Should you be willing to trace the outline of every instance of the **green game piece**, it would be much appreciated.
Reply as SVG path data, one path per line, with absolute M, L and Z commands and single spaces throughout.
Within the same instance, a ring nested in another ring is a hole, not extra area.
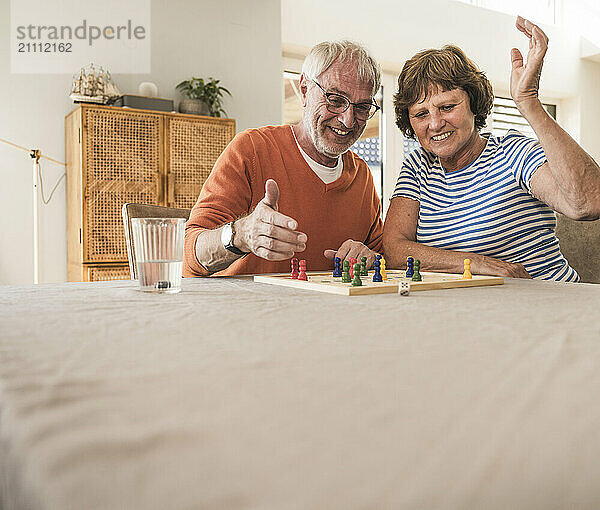
M 350 265 L 349 266 L 349 261 L 345 260 L 343 263 L 342 282 L 345 283 L 349 283 L 352 281 L 350 275 L 349 269 Z
M 364 256 L 362 258 L 361 256 L 360 275 L 361 276 L 368 276 L 368 271 L 366 265 L 367 258 L 368 257 Z
M 418 259 L 414 261 L 414 272 L 412 277 L 412 281 L 422 281 L 422 278 L 420 274 L 420 259 L 419 261 Z
M 360 264 L 356 263 L 354 266 L 354 277 L 352 280 L 352 286 L 363 286 L 362 281 L 360 277 Z

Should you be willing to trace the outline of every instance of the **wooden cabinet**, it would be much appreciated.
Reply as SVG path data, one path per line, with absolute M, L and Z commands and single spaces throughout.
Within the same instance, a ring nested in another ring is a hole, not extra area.
M 203 184 L 220 154 L 235 134 L 235 120 L 181 114 L 88 105 L 80 105 L 65 118 L 65 130 L 67 170 L 67 271 L 69 281 L 93 281 L 111 279 L 129 279 L 126 245 L 121 213 L 122 204 L 129 202 L 184 208 L 193 207 Z

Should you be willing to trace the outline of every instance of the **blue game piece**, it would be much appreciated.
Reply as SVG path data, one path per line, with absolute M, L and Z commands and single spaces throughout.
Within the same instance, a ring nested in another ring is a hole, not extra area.
M 375 260 L 373 265 L 374 267 L 374 273 L 372 281 L 375 282 L 383 282 L 383 280 L 380 269 L 381 267 L 381 263 L 379 259 L 378 259 L 376 260 Z
M 407 263 L 406 278 L 409 278 L 413 276 L 414 272 L 414 258 L 412 257 L 408 257 L 407 259 Z
M 342 277 L 341 260 L 339 257 L 335 257 L 334 260 L 334 266 L 333 277 Z

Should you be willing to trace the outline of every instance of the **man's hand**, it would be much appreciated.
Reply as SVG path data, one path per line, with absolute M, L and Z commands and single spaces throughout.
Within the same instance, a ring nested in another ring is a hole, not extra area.
M 236 232 L 235 241 L 236 246 L 243 251 L 251 252 L 260 257 L 271 261 L 284 260 L 293 257 L 295 252 L 304 251 L 306 247 L 307 235 L 296 230 L 298 225 L 295 220 L 278 212 L 279 188 L 274 180 L 270 179 L 265 182 L 265 197 L 257 205 L 252 213 L 245 217 L 236 220 L 235 225 Z
M 548 47 L 548 37 L 538 26 L 523 18 L 518 15 L 515 27 L 529 38 L 529 49 L 526 62 L 524 65 L 523 56 L 517 48 L 512 48 L 511 53 L 511 58 L 512 70 L 510 80 L 510 92 L 513 99 L 519 110 L 529 102 L 538 100 L 539 83 L 543 64 L 543 60 Z
M 371 268 L 378 254 L 370 249 L 361 242 L 348 239 L 340 246 L 338 250 L 325 250 L 324 254 L 326 258 L 333 260 L 335 257 L 339 257 L 341 261 L 348 260 L 351 258 L 355 258 L 359 263 L 362 256 L 367 256 L 367 269 Z

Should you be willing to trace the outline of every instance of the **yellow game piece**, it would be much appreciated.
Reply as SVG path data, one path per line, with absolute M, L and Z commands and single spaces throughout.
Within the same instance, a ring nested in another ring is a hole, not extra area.
M 464 259 L 464 272 L 462 278 L 463 279 L 472 279 L 472 275 L 470 269 L 470 259 L 466 258 L 468 259 Z
M 380 260 L 380 273 L 382 277 L 382 280 L 385 281 L 388 279 L 387 276 L 385 269 L 386 265 L 385 259 L 382 257 Z

